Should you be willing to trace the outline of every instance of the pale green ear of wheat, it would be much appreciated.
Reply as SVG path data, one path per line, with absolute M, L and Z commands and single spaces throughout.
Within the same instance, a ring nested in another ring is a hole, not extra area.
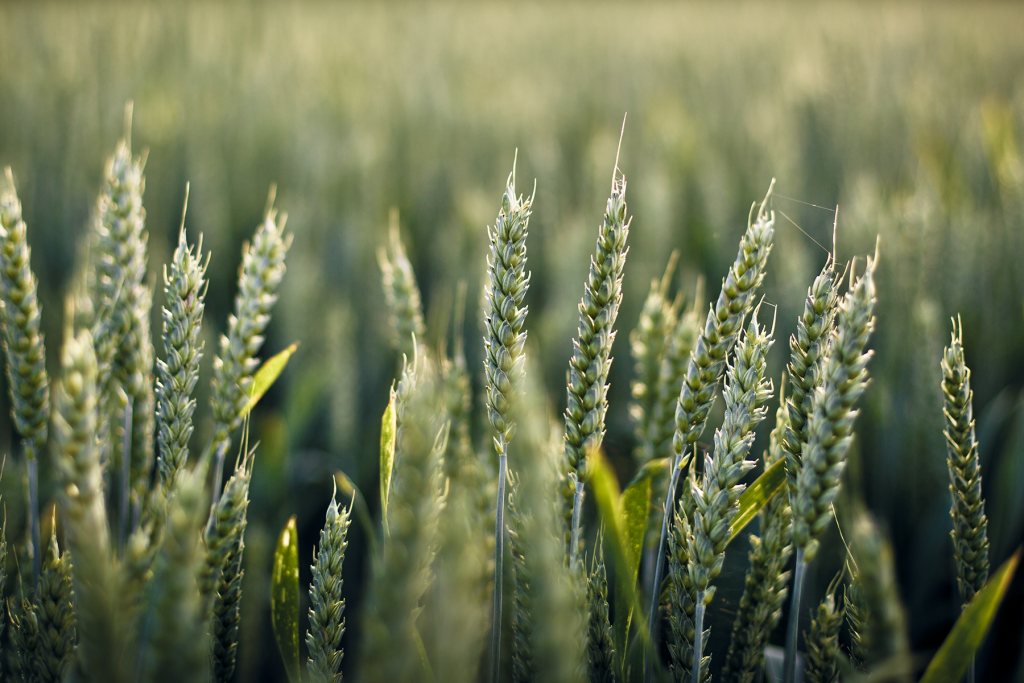
M 271 310 L 278 298 L 277 291 L 285 273 L 285 257 L 292 241 L 292 235 L 283 235 L 287 216 L 268 209 L 261 224 L 257 228 L 251 241 L 243 246 L 234 311 L 227 319 L 227 333 L 221 336 L 218 352 L 214 359 L 211 402 L 215 420 L 213 449 L 222 467 L 224 455 L 231 444 L 231 435 L 241 424 L 240 414 L 249 398 L 253 375 L 259 364 L 257 355 L 264 342 L 263 335 L 270 320 Z M 214 487 L 214 497 L 219 495 L 219 486 Z M 221 481 L 215 474 L 217 485 Z
M 766 645 L 773 630 L 780 619 L 790 573 L 786 569 L 791 554 L 790 535 L 791 514 L 788 495 L 774 495 L 760 512 L 760 536 L 750 535 L 751 547 L 743 594 L 740 599 L 733 624 L 731 639 L 721 677 L 725 683 L 751 683 L 764 662 Z M 785 396 L 780 396 L 780 406 L 776 413 L 776 424 L 770 436 L 769 448 L 764 454 L 765 469 L 786 457 L 782 442 L 788 427 L 788 412 Z M 784 391 L 785 379 L 780 388 L 780 394 Z
M 205 561 L 198 581 L 200 596 L 200 603 L 204 619 L 210 619 L 219 586 L 228 560 L 245 525 L 249 500 L 248 498 L 254 455 L 252 450 L 238 463 L 234 472 L 225 485 L 223 493 L 213 507 L 204 532 Z
M 740 242 L 737 257 L 723 281 L 720 295 L 709 311 L 703 330 L 697 339 L 676 404 L 675 417 L 676 426 L 673 438 L 673 459 L 669 484 L 666 494 L 650 604 L 659 604 L 663 571 L 663 558 L 668 547 L 669 527 L 674 515 L 673 504 L 680 474 L 690 457 L 687 449 L 694 444 L 702 432 L 713 403 L 716 388 L 726 365 L 726 360 L 743 327 L 746 316 L 752 310 L 756 293 L 764 277 L 767 260 L 772 248 L 774 233 L 774 214 L 767 211 L 766 206 L 774 184 L 774 180 L 755 217 L 756 205 L 752 206 L 747 228 Z M 685 650 L 687 609 L 673 609 L 676 618 L 670 617 L 674 632 L 673 639 Z M 649 681 L 653 674 L 652 654 L 647 652 L 644 678 Z M 647 630 L 654 636 L 657 624 L 657 611 L 652 609 Z M 682 559 L 683 549 L 678 547 L 669 554 L 676 559 Z M 679 541 L 685 543 L 684 535 Z
M 415 355 L 414 340 L 422 341 L 426 331 L 424 321 L 421 296 L 412 267 L 399 234 L 399 224 L 397 208 L 390 211 L 388 236 L 390 249 L 380 246 L 377 256 L 382 275 L 382 283 L 389 314 L 389 321 L 391 332 L 391 342 L 401 355 L 411 358 Z
M 75 600 L 72 588 L 71 563 L 68 551 L 61 553 L 56 540 L 56 527 L 54 523 L 42 566 L 42 570 L 33 605 L 38 621 L 39 632 L 34 665 L 35 679 L 43 683 L 58 683 L 64 680 L 64 675 L 73 658 L 76 634 L 75 629 Z
M 311 680 L 315 683 L 340 683 L 342 676 L 339 669 L 343 655 L 340 645 L 341 638 L 345 630 L 342 570 L 347 544 L 347 531 L 351 520 L 350 509 L 339 507 L 334 494 L 327 511 L 325 524 L 321 532 L 319 550 L 315 555 L 312 568 L 313 578 L 309 590 L 311 607 L 309 611 L 309 629 L 306 634 L 306 642 L 309 653 L 307 665 Z
M 754 431 L 767 413 L 766 404 L 773 394 L 772 382 L 765 378 L 767 354 L 774 342 L 770 332 L 759 328 L 756 310 L 749 325 L 736 348 L 732 365 L 728 369 L 724 390 L 725 414 L 722 427 L 715 433 L 713 454 L 705 457 L 703 477 L 690 491 L 696 508 L 692 518 L 688 569 L 693 587 L 697 592 L 694 639 L 694 656 L 691 671 L 700 664 L 701 675 L 693 674 L 693 680 L 704 680 L 703 669 L 707 658 L 703 658 L 705 608 L 712 600 L 715 590 L 711 583 L 721 571 L 730 534 L 731 523 L 739 508 L 739 497 L 746 487 L 739 482 L 756 464 L 747 458 L 755 437 Z
M 579 511 L 582 501 L 583 483 L 587 476 L 586 453 L 588 449 L 600 447 L 604 436 L 605 415 L 607 410 L 607 379 L 612 360 L 611 351 L 616 335 L 615 324 L 622 297 L 622 276 L 628 249 L 626 243 L 629 233 L 629 223 L 625 199 L 626 183 L 624 178 L 616 177 L 606 207 L 579 310 L 579 327 L 569 365 L 565 421 L 565 474 L 562 481 L 563 513 L 573 540 L 579 537 Z M 575 558 L 578 551 L 578 540 L 567 547 L 569 558 Z
M 78 641 L 77 666 L 84 680 L 117 682 L 123 680 L 121 662 L 109 654 L 120 650 L 118 602 L 119 582 L 110 558 L 110 545 L 103 489 L 103 479 L 96 439 L 98 400 L 96 359 L 89 331 L 81 331 L 64 339 L 61 355 L 61 381 L 56 392 L 54 430 L 59 455 L 57 461 L 64 489 L 63 503 L 70 551 L 74 560 L 72 579 L 77 602 L 76 607 Z
M 204 344 L 201 340 L 201 328 L 206 290 L 205 265 L 201 258 L 201 240 L 194 252 L 187 242 L 183 225 L 169 270 L 164 273 L 166 302 L 163 311 L 163 340 L 165 359 L 157 361 L 159 379 L 156 386 L 159 454 L 158 463 L 161 483 L 169 494 L 188 457 L 188 444 L 193 430 L 192 417 L 195 407 L 195 399 L 191 397 L 198 379 L 200 362 Z
M 243 516 L 238 530 L 229 546 L 223 562 L 223 567 L 218 585 L 210 623 L 210 629 L 212 653 L 212 679 L 217 683 L 231 683 L 235 668 L 240 618 L 241 588 L 243 575 L 242 562 L 244 551 L 244 532 L 247 520 Z
M 962 327 L 955 321 L 951 344 L 944 351 L 941 367 L 943 375 L 942 386 L 946 424 L 947 462 L 950 480 L 952 532 L 959 590 L 965 606 L 985 584 L 989 571 L 987 524 L 972 406 L 973 394 L 970 382 L 970 371 L 965 362 L 962 341 Z
M 804 633 L 806 651 L 805 678 L 810 683 L 839 683 L 839 653 L 838 639 L 844 616 L 843 603 L 836 597 L 841 577 L 840 573 L 831 583 L 823 600 L 812 613 L 810 629 Z
M 388 534 L 383 545 L 381 557 L 373 563 L 364 616 L 361 649 L 361 666 L 368 680 L 413 681 L 424 675 L 424 662 L 420 655 L 422 644 L 415 622 L 423 595 L 430 587 L 432 579 L 430 568 L 436 549 L 437 521 L 442 501 L 441 460 L 446 446 L 447 426 L 439 424 L 440 398 L 432 368 L 425 362 L 419 362 L 418 376 L 405 413 L 400 439 L 396 443 L 396 467 L 388 503 Z
M 588 627 L 588 680 L 592 683 L 617 683 L 621 682 L 619 655 L 614 648 L 608 601 L 608 586 L 601 534 L 599 534 L 595 547 L 595 556 L 592 569 L 587 579 Z

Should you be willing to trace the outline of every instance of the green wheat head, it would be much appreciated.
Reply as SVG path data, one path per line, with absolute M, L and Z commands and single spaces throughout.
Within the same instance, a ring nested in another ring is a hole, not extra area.
M 829 587 L 825 597 L 812 612 L 812 619 L 809 631 L 804 631 L 804 640 L 806 648 L 806 661 L 805 676 L 809 683 L 839 683 L 839 659 L 840 653 L 838 643 L 839 632 L 844 620 L 844 612 L 842 604 L 836 595 L 841 576 L 837 576 Z
M 339 683 L 342 679 L 339 669 L 343 654 L 339 643 L 345 630 L 342 570 L 347 544 L 347 532 L 351 519 L 350 510 L 338 507 L 335 496 L 332 497 L 320 537 L 319 551 L 315 554 L 312 568 L 313 578 L 309 590 L 310 601 L 312 606 L 309 612 L 309 629 L 306 634 L 306 642 L 309 653 L 307 665 L 311 680 L 315 683 Z
M 674 253 L 662 281 L 652 280 L 650 292 L 644 302 L 636 328 L 630 333 L 630 346 L 636 378 L 631 385 L 632 401 L 630 405 L 630 413 L 635 422 L 635 433 L 637 445 L 633 455 L 639 464 L 646 463 L 655 457 L 655 441 L 651 437 L 653 417 L 659 394 L 659 381 L 665 350 L 670 333 L 674 327 L 677 314 L 676 306 L 668 298 L 668 287 L 676 254 Z
M 409 260 L 399 234 L 398 214 L 397 209 L 392 209 L 389 218 L 389 241 L 390 251 L 382 246 L 378 251 L 378 261 L 382 274 L 382 283 L 388 309 L 392 343 L 399 353 L 411 358 L 415 355 L 414 340 L 422 341 L 426 331 L 424 322 L 421 295 Z
M 773 630 L 780 619 L 790 573 L 786 569 L 791 554 L 790 535 L 791 513 L 788 496 L 775 494 L 760 512 L 760 537 L 750 535 L 751 548 L 743 593 L 739 601 L 725 663 L 722 672 L 722 680 L 727 683 L 752 683 L 764 661 L 764 651 Z M 788 411 L 784 395 L 776 414 L 776 425 L 771 433 L 769 448 L 764 454 L 765 469 L 787 456 L 782 443 L 788 427 Z
M 75 625 L 75 600 L 72 588 L 71 563 L 68 551 L 61 553 L 56 540 L 55 524 L 42 564 L 42 570 L 32 606 L 38 627 L 38 633 L 33 668 L 34 680 L 44 683 L 61 683 L 73 657 L 76 636 Z
M 692 521 L 696 511 L 696 502 L 691 492 L 699 486 L 694 468 L 689 468 L 685 481 L 681 483 L 682 491 L 669 528 L 668 543 L 668 571 L 662 604 L 666 611 L 669 628 L 668 648 L 670 656 L 670 667 L 675 683 L 689 683 L 692 679 L 696 629 L 694 620 L 698 596 L 697 589 L 693 582 L 689 567 L 693 559 L 691 552 Z M 711 676 L 708 667 L 711 657 L 702 657 L 702 681 Z M 709 630 L 705 630 L 701 641 L 706 644 Z
M 199 575 L 198 580 L 201 607 L 205 618 L 209 618 L 223 574 L 232 552 L 245 526 L 249 501 L 248 497 L 254 457 L 253 453 L 249 453 L 237 466 L 233 474 L 229 479 L 209 518 L 204 532 L 205 562 Z
M 263 335 L 270 320 L 271 310 L 278 298 L 277 291 L 285 273 L 285 258 L 292 241 L 292 235 L 283 235 L 287 217 L 284 213 L 278 218 L 276 210 L 268 209 L 262 222 L 256 229 L 251 242 L 246 244 L 243 249 L 233 314 L 228 316 L 228 332 L 220 337 L 218 354 L 214 358 L 211 402 L 215 421 L 214 451 L 226 450 L 230 444 L 230 434 L 241 425 L 240 413 L 249 399 L 253 375 L 259 364 L 257 355 L 264 342 Z
M 619 659 L 613 643 L 608 601 L 608 586 L 601 534 L 595 543 L 596 553 L 587 583 L 588 623 L 588 680 L 592 683 L 617 683 L 621 680 Z
M 195 251 L 188 245 L 183 225 L 170 267 L 164 274 L 166 303 L 163 309 L 163 340 L 165 359 L 157 361 L 159 379 L 156 386 L 159 457 L 158 463 L 161 482 L 169 492 L 188 458 L 188 443 L 193 430 L 192 417 L 196 404 L 192 394 L 198 379 L 200 362 L 204 345 L 201 339 L 201 328 L 206 290 L 205 265 L 201 259 L 201 239 Z
M 793 540 L 796 547 L 805 550 L 805 560 L 810 563 L 817 551 L 817 538 L 829 524 L 832 516 L 832 503 L 839 491 L 846 455 L 853 438 L 853 426 L 858 412 L 854 406 L 868 386 L 867 365 L 874 352 L 865 349 L 874 328 L 875 285 L 874 272 L 877 262 L 877 252 L 874 258 L 869 258 L 866 270 L 842 300 L 836 318 L 836 326 L 828 358 L 823 367 L 823 378 L 812 398 L 810 415 L 807 425 L 808 441 L 803 445 L 796 494 L 790 496 L 793 513 Z
M 962 327 L 957 327 L 955 320 L 951 343 L 944 351 L 941 367 L 943 375 L 942 386 L 946 424 L 947 462 L 950 480 L 952 533 L 960 594 L 965 606 L 985 584 L 989 570 L 987 526 L 972 406 L 973 393 L 970 382 L 970 371 L 965 362 L 962 341 Z

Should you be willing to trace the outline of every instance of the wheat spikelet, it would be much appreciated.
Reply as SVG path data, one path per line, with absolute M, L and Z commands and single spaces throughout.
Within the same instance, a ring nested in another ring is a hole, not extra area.
M 131 400 L 132 410 L 130 457 L 129 475 L 133 498 L 137 507 L 144 502 L 154 461 L 155 397 L 153 378 L 155 355 L 152 338 L 150 320 L 152 304 L 152 292 L 148 286 L 140 285 L 131 313 L 131 322 L 124 346 L 132 350 L 123 358 L 122 373 L 118 378 Z
M 965 362 L 962 341 L 962 327 L 955 322 L 950 346 L 946 347 L 941 365 L 943 375 L 942 386 L 946 424 L 947 462 L 950 480 L 952 532 L 959 590 L 965 606 L 985 584 L 989 570 L 987 526 L 972 406 L 973 393 L 970 383 L 970 371 Z
M 696 503 L 691 493 L 698 485 L 695 471 L 692 467 L 688 472 L 684 487 L 669 527 L 668 548 L 668 572 L 663 602 L 659 601 L 667 615 L 669 626 L 668 648 L 670 656 L 670 667 L 675 683 L 691 683 L 696 630 L 695 618 L 698 595 L 688 568 L 692 560 L 689 538 L 692 534 L 692 520 L 696 510 Z M 707 665 L 710 661 L 710 657 L 703 657 L 701 674 L 702 680 L 709 676 Z M 702 643 L 706 643 L 708 631 L 702 634 Z
M 239 536 L 244 528 L 247 516 L 249 487 L 251 478 L 254 453 L 250 452 L 237 466 L 234 473 L 225 486 L 223 494 L 214 505 L 204 532 L 205 550 L 205 560 L 198 578 L 201 607 L 204 619 L 208 621 L 224 569 Z
M 201 260 L 201 240 L 195 251 L 187 243 L 183 224 L 170 268 L 164 275 L 166 304 L 163 309 L 163 342 L 166 359 L 157 361 L 159 380 L 156 387 L 159 454 L 158 464 L 162 485 L 170 493 L 178 474 L 188 459 L 188 442 L 193 430 L 192 419 L 195 403 L 192 393 L 198 380 L 199 367 L 203 346 L 200 336 L 206 289 L 205 266 Z
M 870 618 L 867 605 L 854 567 L 848 559 L 846 566 L 848 578 L 844 599 L 845 614 L 847 627 L 850 637 L 850 655 L 852 664 L 858 669 L 863 671 L 867 655 L 871 648 L 870 643 L 870 635 L 865 628 Z
M 413 339 L 422 340 L 425 334 L 421 296 L 412 267 L 399 234 L 398 213 L 397 209 L 392 209 L 389 216 L 389 237 L 390 255 L 384 246 L 379 249 L 377 255 L 382 274 L 382 283 L 388 308 L 392 343 L 401 355 L 411 358 L 416 352 Z
M 244 551 L 244 533 L 246 522 L 244 516 L 241 526 L 226 554 L 223 568 L 218 585 L 210 623 L 212 671 L 212 679 L 217 683 L 230 683 L 235 670 L 240 616 L 241 584 L 244 573 L 242 569 L 242 562 Z
M 790 535 L 791 514 L 788 495 L 775 495 L 760 512 L 760 537 L 750 535 L 752 549 L 748 555 L 750 564 L 746 574 L 744 590 L 739 602 L 726 660 L 722 672 L 722 680 L 726 683 L 752 683 L 764 661 L 764 651 L 773 630 L 780 619 L 790 573 L 785 571 L 791 554 Z M 771 434 L 769 448 L 764 455 L 765 468 L 786 457 L 782 442 L 788 426 L 788 413 L 786 400 L 782 395 L 776 415 L 776 425 Z
M 587 475 L 585 457 L 587 449 L 600 447 L 604 436 L 605 415 L 607 410 L 607 377 L 612 362 L 611 350 L 616 334 L 614 327 L 622 297 L 622 275 L 628 249 L 626 245 L 630 229 L 625 198 L 626 180 L 616 177 L 609 197 L 579 309 L 580 317 L 577 337 L 569 364 L 565 426 L 565 472 L 569 475 L 562 479 L 563 512 L 568 526 L 576 526 L 571 533 L 578 537 L 578 524 L 574 523 L 574 511 L 581 503 L 583 481 Z M 570 547 L 570 555 L 574 557 L 578 548 Z
M 595 546 L 597 550 L 592 570 L 588 578 L 587 600 L 588 604 L 588 679 L 590 683 L 616 683 L 621 680 L 618 656 L 614 647 L 611 624 L 609 615 L 607 578 L 603 554 L 603 544 L 599 533 Z
M 837 599 L 836 593 L 841 575 L 835 578 L 829 588 L 824 599 L 812 613 L 812 619 L 810 630 L 804 633 L 804 640 L 807 649 L 805 675 L 809 683 L 839 683 L 839 655 L 838 638 L 844 615 L 842 605 Z
M 325 524 L 321 532 L 319 550 L 314 556 L 313 579 L 309 589 L 310 600 L 312 607 L 309 611 L 309 629 L 306 634 L 306 642 L 309 653 L 307 665 L 313 683 L 340 683 L 343 676 L 338 672 L 343 655 L 339 642 L 345 630 L 342 570 L 347 544 L 347 532 L 351 518 L 349 509 L 339 509 L 334 494 L 327 511 Z
M 39 652 L 39 621 L 31 599 L 25 596 L 24 581 L 19 581 L 19 594 L 8 601 L 8 616 L 12 627 L 10 640 L 12 649 L 9 660 L 14 675 L 11 677 L 19 681 L 32 681 L 35 677 L 35 667 Z
M 292 236 L 283 234 L 287 218 L 284 213 L 278 218 L 276 211 L 268 207 L 263 221 L 257 228 L 250 243 L 243 246 L 234 311 L 228 318 L 227 333 L 220 337 L 218 354 L 214 357 L 211 402 L 215 419 L 213 451 L 218 455 L 218 468 L 222 468 L 224 455 L 230 445 L 232 432 L 241 425 L 240 413 L 249 399 L 253 375 L 259 364 L 257 355 L 264 342 L 263 334 L 270 320 L 271 310 L 277 300 L 277 290 L 285 273 L 285 257 L 292 241 Z M 215 473 L 214 497 L 219 496 L 220 477 Z M 269 203 L 272 207 L 273 190 Z
M 62 555 L 57 543 L 54 523 L 46 554 L 43 560 L 41 573 L 32 608 L 37 619 L 38 637 L 33 668 L 34 680 L 44 683 L 58 683 L 64 680 L 64 674 L 71 662 L 75 643 L 75 612 L 72 586 L 70 557 L 66 550 Z

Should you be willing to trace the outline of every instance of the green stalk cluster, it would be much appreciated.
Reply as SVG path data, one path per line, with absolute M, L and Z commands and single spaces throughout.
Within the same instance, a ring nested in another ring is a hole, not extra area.
M 780 619 L 790 574 L 786 569 L 791 554 L 790 535 L 791 512 L 787 495 L 776 495 L 770 499 L 760 513 L 760 537 L 750 534 L 751 551 L 748 556 L 750 565 L 745 578 L 744 591 L 739 601 L 726 660 L 722 672 L 723 683 L 752 683 L 764 662 L 764 653 L 771 634 Z M 786 402 L 783 396 L 776 414 L 776 427 L 771 431 L 769 449 L 763 454 L 765 469 L 786 457 L 782 443 L 788 427 Z
M 614 647 L 609 613 L 607 576 L 603 553 L 603 546 L 600 536 L 595 544 L 597 550 L 588 582 L 587 598 L 588 606 L 588 679 L 590 683 L 618 683 L 621 679 L 618 655 Z
M 950 346 L 945 348 L 941 366 L 943 375 L 942 386 L 946 424 L 947 462 L 950 480 L 952 533 L 959 591 L 965 606 L 985 584 L 989 570 L 987 527 L 976 436 L 972 405 L 973 393 L 970 382 L 970 371 L 965 362 L 962 341 L 962 327 L 955 322 Z
M 833 501 L 838 493 L 847 452 L 853 437 L 853 427 L 858 412 L 854 406 L 867 387 L 868 379 L 867 365 L 874 352 L 865 349 L 874 327 L 875 284 L 874 272 L 877 262 L 877 252 L 874 258 L 869 258 L 866 270 L 842 300 L 836 318 L 836 329 L 828 358 L 824 364 L 821 384 L 812 397 L 810 416 L 807 423 L 807 442 L 803 444 L 796 494 L 790 496 L 793 513 L 793 540 L 805 563 L 813 559 L 817 550 L 817 538 L 830 523 Z
M 309 590 L 311 606 L 309 613 L 309 629 L 306 634 L 306 642 L 309 653 L 307 665 L 313 683 L 340 683 L 342 676 L 339 669 L 343 654 L 339 644 L 345 630 L 342 570 L 347 544 L 347 533 L 351 518 L 349 509 L 339 509 L 334 494 L 332 499 L 327 511 L 325 524 L 320 535 L 319 552 L 314 555 L 313 578 Z
M 691 528 L 688 572 L 697 596 L 695 628 L 694 668 L 697 664 L 696 657 L 703 654 L 703 609 L 711 602 L 716 588 L 710 584 L 721 571 L 725 556 L 725 549 L 731 534 L 731 523 L 739 509 L 739 497 L 746 487 L 739 482 L 756 464 L 747 458 L 755 437 L 754 431 L 767 414 L 766 402 L 772 397 L 772 381 L 765 378 L 767 353 L 773 344 L 772 334 L 758 327 L 756 312 L 736 349 L 732 366 L 728 370 L 724 391 L 725 413 L 722 427 L 715 434 L 713 454 L 705 457 L 703 477 L 699 485 L 691 489 L 695 507 Z
M 378 262 L 382 272 L 382 282 L 389 314 L 392 343 L 402 355 L 411 358 L 415 355 L 414 340 L 422 341 L 426 331 L 424 322 L 421 295 L 409 260 L 399 234 L 398 213 L 397 209 L 392 209 L 389 218 L 389 232 L 390 254 L 384 246 L 378 250 Z
M 49 383 L 45 365 L 45 351 L 43 334 L 40 329 L 41 311 L 37 296 L 37 280 L 30 267 L 31 250 L 27 242 L 27 229 L 21 213 L 21 205 L 16 194 L 10 169 L 6 168 L 7 185 L 0 194 L 0 300 L 3 304 L 4 347 L 7 363 L 7 376 L 15 427 L 25 440 L 27 458 L 33 459 L 42 449 L 46 441 L 50 410 L 49 401 Z
M 442 500 L 441 459 L 446 447 L 447 427 L 439 424 L 439 391 L 429 365 L 420 364 L 418 377 L 404 416 L 402 431 L 396 443 L 395 471 L 388 503 L 388 530 L 380 558 L 374 563 L 364 616 L 361 664 L 368 680 L 410 681 L 421 679 L 423 662 L 418 654 L 421 646 L 415 620 L 420 610 L 420 601 L 433 582 L 430 567 L 436 550 L 437 522 Z
M 678 252 L 673 252 L 662 280 L 652 280 L 650 291 L 643 305 L 637 326 L 630 334 L 630 348 L 634 363 L 636 377 L 631 386 L 632 401 L 630 405 L 630 414 L 636 423 L 635 432 L 637 445 L 633 455 L 640 466 L 655 458 L 655 440 L 651 437 L 655 407 L 659 399 L 661 387 L 659 383 L 665 351 L 671 333 L 676 324 L 678 306 L 668 299 L 668 290 Z
M 144 633 L 141 652 L 142 666 L 148 680 L 156 683 L 200 680 L 208 664 L 207 627 L 197 579 L 202 573 L 205 561 L 197 531 L 202 526 L 206 500 L 201 472 L 182 469 L 167 504 L 167 518 L 163 542 L 155 562 L 150 596 L 146 607 L 148 628 Z
M 74 558 L 72 576 L 76 600 L 79 680 L 115 682 L 122 680 L 121 663 L 109 654 L 120 650 L 117 577 L 110 559 L 110 544 L 103 489 L 103 479 L 96 439 L 98 400 L 96 359 L 91 334 L 84 330 L 64 340 L 61 357 L 62 375 L 55 402 L 54 430 L 59 454 L 57 462 L 64 484 L 63 501 L 67 526 L 69 550 Z
M 810 683 L 839 683 L 839 657 L 840 653 L 838 643 L 839 632 L 844 618 L 844 612 L 841 604 L 837 599 L 836 593 L 841 575 L 831 583 L 825 597 L 812 614 L 811 629 L 803 634 L 806 647 L 805 679 Z
M 72 585 L 70 556 L 66 551 L 62 554 L 59 549 L 54 528 L 43 560 L 39 583 L 31 605 L 25 604 L 25 608 L 32 611 L 37 628 L 36 643 L 30 679 L 42 683 L 58 683 L 64 680 L 64 675 L 72 661 L 75 642 L 75 611 Z
M 868 666 L 895 658 L 907 672 L 890 680 L 909 681 L 910 655 L 906 615 L 898 592 L 892 548 L 886 536 L 865 510 L 859 510 L 853 520 L 850 543 L 857 570 L 856 582 L 861 592 L 866 614 L 860 614 L 862 639 L 860 644 L 865 647 L 863 663 Z
M 201 239 L 194 253 L 187 241 L 183 225 L 169 271 L 164 273 L 166 303 L 163 309 L 163 343 L 166 359 L 157 361 L 159 377 L 156 387 L 160 480 L 169 494 L 188 457 L 188 443 L 193 430 L 192 417 L 196 404 L 192 394 L 198 379 L 200 362 L 204 345 L 200 338 L 206 288 L 205 267 L 201 260 Z
M 285 256 L 291 244 L 292 236 L 283 234 L 287 217 L 283 213 L 278 221 L 276 211 L 268 209 L 261 224 L 257 227 L 251 242 L 243 246 L 234 311 L 228 318 L 227 333 L 221 336 L 218 353 L 214 358 L 211 402 L 215 421 L 213 450 L 218 456 L 218 464 L 222 467 L 224 454 L 230 446 L 231 435 L 241 424 L 240 414 L 250 397 L 253 375 L 259 364 L 257 355 L 264 342 L 264 333 L 269 322 L 271 310 L 278 298 L 277 291 L 285 273 Z M 216 475 L 214 496 L 218 496 L 220 479 Z
M 147 235 L 145 229 L 145 210 L 142 203 L 145 188 L 144 159 L 132 156 L 130 136 L 131 104 L 126 111 L 126 132 L 106 166 L 104 181 L 98 199 L 93 232 L 94 276 L 93 298 L 94 316 L 91 326 L 99 371 L 98 386 L 105 395 L 113 370 L 131 355 L 131 349 L 121 345 L 131 326 L 132 311 L 136 307 L 138 292 L 145 275 Z
M 663 566 L 662 560 L 669 537 L 670 522 L 674 523 L 675 549 L 669 552 L 672 562 L 685 561 L 676 568 L 676 596 L 687 605 L 681 604 L 670 613 L 674 644 L 670 644 L 670 651 L 678 651 L 683 660 L 693 659 L 682 654 L 693 626 L 686 626 L 687 620 L 693 613 L 689 611 L 689 588 L 681 575 L 688 559 L 686 546 L 690 519 L 672 519 L 678 481 L 683 467 L 690 461 L 686 450 L 700 437 L 712 406 L 718 382 L 725 368 L 727 358 L 743 327 L 746 316 L 752 309 L 756 291 L 762 282 L 774 234 L 774 214 L 766 211 L 766 205 L 774 184 L 774 180 L 754 219 L 753 206 L 746 231 L 741 239 L 736 259 L 723 282 L 717 302 L 711 306 L 704 328 L 696 342 L 676 404 L 675 415 L 676 428 L 673 437 L 674 458 L 665 503 L 650 604 L 659 604 Z M 648 629 L 654 638 L 657 624 L 657 610 L 651 610 Z M 653 668 L 652 655 L 648 652 L 645 679 L 650 680 Z M 689 670 L 690 662 L 685 662 L 677 670 Z
M 803 311 L 797 322 L 797 330 L 790 338 L 791 360 L 788 367 L 792 394 L 787 402 L 789 424 L 783 444 L 787 454 L 787 478 L 791 496 L 796 494 L 803 447 L 808 442 L 808 422 L 812 409 L 812 400 L 816 388 L 821 385 L 823 364 L 827 357 L 834 328 L 839 299 L 838 290 L 840 282 L 835 273 L 834 262 L 830 256 L 822 270 L 809 288 Z
M 616 335 L 614 327 L 622 297 L 622 275 L 628 250 L 626 243 L 629 233 L 625 198 L 626 180 L 615 178 L 606 207 L 579 310 L 578 338 L 574 340 L 574 351 L 569 363 L 565 425 L 565 470 L 568 475 L 562 480 L 563 515 L 574 537 L 578 536 L 578 514 L 573 515 L 581 503 L 583 481 L 587 478 L 586 457 L 588 449 L 600 448 L 604 435 L 605 416 L 607 409 L 607 379 L 612 360 L 611 351 Z M 570 547 L 570 556 L 575 556 L 578 548 Z
M 524 348 L 527 335 L 523 328 L 528 309 L 523 303 L 529 286 L 530 276 L 526 272 L 526 242 L 532 199 L 524 199 L 515 192 L 515 168 L 508 178 L 500 209 L 493 227 L 489 226 L 488 280 L 485 289 L 484 321 L 487 333 L 484 339 L 487 413 L 489 421 L 499 435 L 494 440 L 498 460 L 495 532 L 491 659 L 491 682 L 498 683 L 500 656 L 503 575 L 505 488 L 507 473 L 507 448 L 516 426 L 511 419 L 511 403 L 523 373 L 525 362 Z

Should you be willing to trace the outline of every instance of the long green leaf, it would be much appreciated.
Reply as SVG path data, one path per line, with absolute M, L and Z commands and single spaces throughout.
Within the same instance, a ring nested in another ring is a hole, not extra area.
M 959 683 L 966 673 L 972 659 L 982 643 L 1001 602 L 1010 584 L 1022 553 L 1019 548 L 999 569 L 988 581 L 982 590 L 977 593 L 961 614 L 949 634 L 928 666 L 921 683 Z
M 290 683 L 301 683 L 299 653 L 299 588 L 298 565 L 298 543 L 296 518 L 293 514 L 282 530 L 275 550 L 271 588 L 271 608 L 273 629 Z
M 380 493 L 382 520 L 383 527 L 386 535 L 388 534 L 388 526 L 387 515 L 389 491 L 392 477 L 396 446 L 397 419 L 396 408 L 396 392 L 392 388 L 389 403 L 382 417 L 380 443 Z
M 616 618 L 614 627 L 616 643 L 621 658 L 624 654 L 633 613 L 632 605 L 626 599 L 628 589 L 624 589 L 623 580 L 630 586 L 636 585 L 643 543 L 650 510 L 651 488 L 651 479 L 649 475 L 632 481 L 627 487 L 620 498 L 618 509 L 619 518 L 623 528 L 626 554 L 627 570 L 624 575 L 616 571 L 617 582 L 620 587 L 616 592 L 616 615 L 625 615 L 624 619 L 620 616 Z
M 733 520 L 730 532 L 729 542 L 735 539 L 773 496 L 783 490 L 786 484 L 786 474 L 783 460 L 779 460 L 772 465 L 753 482 L 741 495 L 739 501 L 739 510 Z
M 278 378 L 286 366 L 291 356 L 296 350 L 299 342 L 295 342 L 263 363 L 254 376 L 249 400 L 240 412 L 240 417 L 246 416 Z

